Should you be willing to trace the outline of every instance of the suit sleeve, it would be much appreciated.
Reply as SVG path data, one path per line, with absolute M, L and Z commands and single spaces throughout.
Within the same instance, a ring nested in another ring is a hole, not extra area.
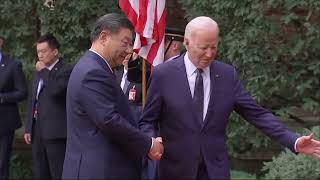
M 131 152 L 140 156 L 144 156 L 148 154 L 151 146 L 151 138 L 142 133 L 138 129 L 133 126 L 116 111 L 117 100 L 116 97 L 116 92 L 118 85 L 113 78 L 107 75 L 105 71 L 96 70 L 88 73 L 85 78 L 82 82 L 82 86 L 80 92 L 81 99 L 79 103 L 83 104 L 90 118 L 109 140 L 123 147 L 130 149 Z
M 258 105 L 241 83 L 235 70 L 234 71 L 234 85 L 235 111 L 239 114 L 245 119 L 252 124 L 257 128 L 274 140 L 290 149 L 293 152 L 295 152 L 294 145 L 298 137 L 298 135 L 288 130 L 278 118 L 269 111 Z
M 27 97 L 27 88 L 26 79 L 24 74 L 22 70 L 22 66 L 20 62 L 19 64 L 18 62 L 13 65 L 15 66 L 13 71 L 14 85 L 14 90 L 10 92 L 2 93 L 1 92 L 0 96 L 2 100 L 2 103 L 17 103 L 23 100 Z
M 159 120 L 160 120 L 162 103 L 161 88 L 161 82 L 158 69 L 156 67 L 152 75 L 149 80 L 149 83 L 147 100 L 142 116 L 141 120 L 139 122 L 139 126 L 141 130 L 145 133 L 150 136 L 155 137 L 157 136 L 157 132 Z
M 59 72 L 55 73 L 50 72 L 47 68 L 45 68 L 38 72 L 41 79 L 43 79 L 44 85 L 45 85 L 48 92 L 51 96 L 65 96 L 69 79 L 72 69 L 69 65 L 63 65 L 65 66 L 61 68 Z
M 26 109 L 27 109 L 27 113 L 25 129 L 25 133 L 32 133 L 32 126 L 33 116 L 34 100 L 35 92 L 32 90 L 36 88 L 32 87 L 34 86 L 36 82 L 35 81 L 35 77 L 37 72 L 34 70 L 32 73 L 32 78 L 30 82 L 33 84 L 29 87 L 29 92 L 30 92 L 28 97 Z

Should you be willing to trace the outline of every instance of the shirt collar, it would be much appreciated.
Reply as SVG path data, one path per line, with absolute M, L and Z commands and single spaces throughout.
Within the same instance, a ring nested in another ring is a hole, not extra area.
M 111 67 L 107 61 L 104 57 L 94 50 L 92 49 L 90 49 L 88 50 L 96 54 L 102 58 L 106 63 L 110 69 L 113 74 L 113 71 Z
M 184 57 L 184 64 L 185 62 L 187 76 L 189 77 L 193 75 L 194 72 L 195 74 L 197 69 L 196 67 L 191 61 L 188 56 L 188 52 L 187 52 Z M 203 75 L 207 77 L 209 77 L 210 73 L 210 69 L 209 67 L 211 66 L 209 66 L 205 68 L 204 67 L 202 75 Z
M 46 68 L 49 69 L 51 71 L 54 66 L 59 62 L 59 59 L 58 59 L 48 67 Z
M 126 75 L 128 71 L 124 66 L 123 69 L 124 71 L 123 74 Z
M 168 62 L 179 56 L 180 55 L 176 55 L 176 56 L 171 57 L 166 60 L 165 62 Z

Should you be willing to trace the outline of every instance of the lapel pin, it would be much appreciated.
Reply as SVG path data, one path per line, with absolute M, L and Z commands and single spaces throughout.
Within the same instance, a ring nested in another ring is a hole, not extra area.
M 217 74 L 216 73 L 215 77 L 218 78 L 221 76 Z
M 5 67 L 5 64 L 1 64 L 1 67 Z
M 56 67 L 55 70 L 56 71 L 59 69 Z

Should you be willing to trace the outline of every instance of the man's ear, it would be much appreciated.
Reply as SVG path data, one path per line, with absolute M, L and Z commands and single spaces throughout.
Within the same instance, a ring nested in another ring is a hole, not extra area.
M 111 36 L 109 32 L 107 31 L 102 31 L 99 36 L 99 38 L 103 43 L 108 41 L 109 40 Z
M 54 52 L 53 52 L 55 56 L 58 56 L 58 52 L 59 54 L 58 49 L 54 49 Z
M 178 42 L 176 42 L 174 41 L 171 46 L 173 46 L 171 47 L 175 50 L 179 49 L 179 47 Z
M 183 41 L 184 46 L 188 46 L 189 44 L 189 39 L 185 38 L 184 39 L 184 43 Z

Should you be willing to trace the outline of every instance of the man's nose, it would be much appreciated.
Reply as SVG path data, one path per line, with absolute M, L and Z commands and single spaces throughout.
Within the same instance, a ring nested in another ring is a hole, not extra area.
M 215 50 L 211 49 L 212 48 L 207 48 L 205 54 L 207 57 L 211 57 L 215 54 Z

